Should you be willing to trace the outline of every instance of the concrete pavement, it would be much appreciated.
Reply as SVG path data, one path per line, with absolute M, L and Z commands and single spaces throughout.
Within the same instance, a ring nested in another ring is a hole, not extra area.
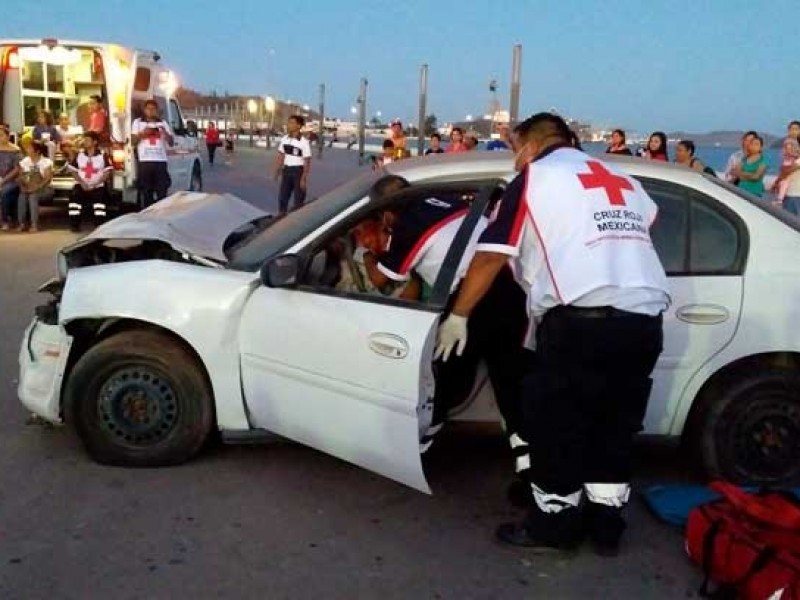
M 522 516 L 504 501 L 511 463 L 504 441 L 495 432 L 473 427 L 451 427 L 425 461 L 434 496 L 427 496 L 291 442 L 239 447 L 212 444 L 193 462 L 176 468 L 133 470 L 99 466 L 88 459 L 70 430 L 25 423 L 28 417 L 15 396 L 19 341 L 37 300 L 36 286 L 54 273 L 54 250 L 73 239 L 59 219 L 45 218 L 43 234 L 30 235 L 0 234 L 0 531 L 0 598 L 283 598 L 388 599 L 545 598 L 692 598 L 702 578 L 685 558 L 681 533 L 657 523 L 634 496 L 631 505 L 631 528 L 621 557 L 601 560 L 586 550 L 571 558 L 540 557 L 496 545 L 491 536 L 497 523 Z M 264 208 L 274 208 L 276 186 L 266 178 L 267 151 L 243 148 L 232 167 L 219 165 L 205 173 L 208 191 L 230 191 Z M 643 445 L 637 469 L 637 483 L 684 480 L 686 469 L 673 450 Z M 315 161 L 311 197 L 358 172 L 356 153 L 326 150 L 324 161 Z

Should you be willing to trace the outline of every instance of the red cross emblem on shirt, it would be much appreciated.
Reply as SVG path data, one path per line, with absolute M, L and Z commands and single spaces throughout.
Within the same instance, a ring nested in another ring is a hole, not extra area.
M 622 190 L 633 191 L 633 186 L 627 178 L 616 175 L 606 169 L 604 165 L 597 161 L 586 161 L 591 173 L 582 173 L 577 175 L 582 184 L 585 189 L 603 188 L 608 197 L 610 205 L 618 206 L 626 206 Z
M 92 179 L 94 175 L 99 172 L 95 168 L 93 163 L 91 159 L 89 159 L 86 164 L 82 169 L 84 176 L 84 178 L 88 180 Z
M 148 134 L 147 139 L 148 139 L 151 146 L 155 146 L 156 144 L 160 139 L 160 133 L 157 129 L 155 132 L 151 131 L 152 132 Z

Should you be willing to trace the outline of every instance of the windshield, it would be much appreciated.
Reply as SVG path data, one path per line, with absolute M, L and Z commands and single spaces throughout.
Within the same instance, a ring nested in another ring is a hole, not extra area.
M 779 206 L 773 204 L 771 201 L 760 198 L 736 186 L 731 183 L 710 175 L 705 175 L 706 179 L 735 194 L 746 201 L 769 214 L 794 230 L 800 232 L 800 218 Z
M 228 252 L 229 268 L 237 270 L 250 271 L 257 271 L 266 259 L 284 251 L 301 238 L 322 225 L 355 202 L 365 197 L 376 180 L 381 177 L 383 173 L 370 171 L 338 187 L 314 201 L 297 210 L 291 212 L 284 217 L 269 220 L 255 229 L 251 235 L 238 243 Z

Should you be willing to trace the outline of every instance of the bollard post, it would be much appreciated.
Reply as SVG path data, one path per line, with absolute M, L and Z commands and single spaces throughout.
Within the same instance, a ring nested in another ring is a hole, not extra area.
M 417 156 L 423 156 L 426 132 L 425 131 L 426 108 L 428 79 L 428 64 L 423 64 L 420 71 L 419 96 L 418 131 Z
M 516 44 L 513 50 L 512 71 L 509 109 L 510 125 L 512 127 L 518 122 L 519 117 L 520 84 L 521 74 L 522 44 Z
M 325 131 L 324 127 L 325 109 L 325 84 L 321 83 L 319 90 L 319 118 L 318 147 L 317 151 L 318 153 L 318 158 L 322 158 L 324 146 L 324 135 Z
M 368 82 L 366 78 L 361 78 L 360 91 L 358 99 L 358 141 L 359 165 L 363 164 L 365 149 L 366 110 L 367 88 Z

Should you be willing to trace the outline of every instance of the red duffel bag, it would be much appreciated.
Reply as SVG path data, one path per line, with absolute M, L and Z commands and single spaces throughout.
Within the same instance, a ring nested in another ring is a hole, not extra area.
M 686 532 L 686 548 L 689 555 L 704 571 L 706 579 L 700 591 L 701 595 L 727 598 L 741 598 L 745 600 L 800 600 L 800 505 L 794 497 L 775 492 L 748 493 L 733 485 L 722 482 L 713 482 L 710 487 L 723 497 L 692 510 L 689 515 Z M 714 582 L 719 588 L 712 594 L 709 590 L 709 582 Z

